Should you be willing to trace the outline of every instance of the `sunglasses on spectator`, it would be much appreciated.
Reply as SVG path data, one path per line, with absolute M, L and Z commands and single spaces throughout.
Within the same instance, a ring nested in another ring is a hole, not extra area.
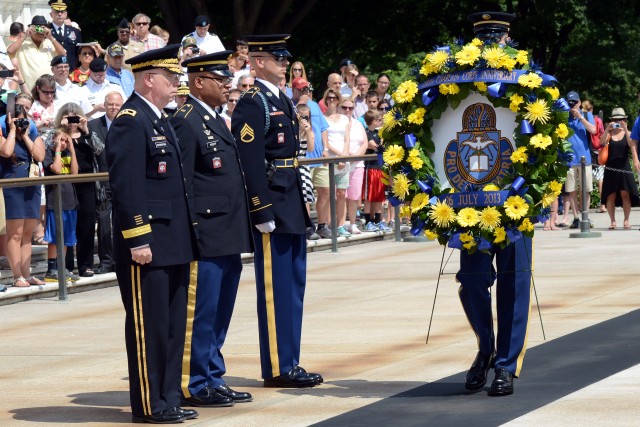
M 144 26 L 149 25 L 149 22 L 136 22 L 138 23 L 134 23 L 134 25 L 140 26 Z
M 81 53 L 82 56 L 95 56 L 95 53 L 93 52 L 86 51 Z
M 128 30 L 119 30 L 118 32 L 121 34 L 128 34 L 131 32 Z
M 300 118 L 305 120 L 308 121 L 310 120 L 310 116 L 308 116 L 304 115 L 306 116 L 300 116 Z
M 390 107 L 378 107 L 378 109 L 377 107 L 378 111 L 389 111 L 390 109 Z
M 238 99 L 234 99 L 230 98 L 228 100 L 229 103 L 237 103 L 238 101 Z
M 56 93 L 56 91 L 55 90 L 51 91 L 47 91 L 42 89 L 43 88 L 38 88 L 40 92 L 46 95 L 55 95 Z
M 336 101 L 338 98 L 334 96 L 329 96 L 325 99 L 328 101 Z
M 354 109 L 354 107 L 341 106 L 342 109 L 349 111 Z
M 292 71 L 301 72 L 302 72 L 302 68 L 292 68 Z

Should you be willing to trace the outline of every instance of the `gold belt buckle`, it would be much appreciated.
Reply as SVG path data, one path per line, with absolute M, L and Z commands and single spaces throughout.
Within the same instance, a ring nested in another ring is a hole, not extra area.
M 298 166 L 298 160 L 297 158 L 293 158 L 293 165 L 296 169 Z

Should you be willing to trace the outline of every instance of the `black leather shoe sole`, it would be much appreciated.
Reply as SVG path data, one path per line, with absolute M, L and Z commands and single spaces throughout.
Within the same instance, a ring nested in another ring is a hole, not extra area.
M 264 381 L 264 387 L 273 388 L 308 388 L 316 386 L 320 384 L 315 380 L 311 380 L 302 382 L 293 382 L 277 381 L 266 379 Z
M 138 417 L 132 416 L 132 423 L 139 423 L 162 424 L 173 424 L 185 422 L 186 418 L 184 416 L 167 419 L 163 417 L 158 417 L 148 416 Z
M 181 406 L 190 407 L 188 406 L 195 407 L 228 407 L 233 406 L 234 402 L 232 401 L 213 402 L 209 402 L 194 400 L 186 399 L 181 402 Z
M 491 387 L 487 392 L 488 396 L 493 396 L 495 397 L 500 396 L 504 396 L 513 394 L 513 387 L 495 388 Z

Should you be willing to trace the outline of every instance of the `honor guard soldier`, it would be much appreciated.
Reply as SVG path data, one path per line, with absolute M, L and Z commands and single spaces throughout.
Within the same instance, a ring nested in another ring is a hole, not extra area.
M 523 236 L 503 249 L 495 247 L 487 253 L 478 251 L 472 254 L 462 251 L 457 279 L 460 283 L 459 296 L 465 312 L 478 340 L 479 350 L 465 380 L 465 387 L 469 390 L 480 390 L 486 385 L 488 370 L 493 367 L 495 371 L 495 377 L 488 392 L 491 397 L 513 394 L 513 377 L 519 376 L 525 352 L 530 303 L 531 281 L 532 239 Z M 469 15 L 469 19 L 474 25 L 474 35 L 486 42 L 504 44 L 507 40 L 510 23 L 516 15 L 498 12 L 479 12 Z M 497 279 L 497 342 L 494 332 L 490 288 Z M 496 258 L 497 273 L 493 266 L 493 257 Z
M 187 404 L 206 407 L 227 406 L 252 400 L 251 394 L 234 390 L 227 386 L 222 378 L 226 370 L 221 350 L 227 334 L 235 302 L 242 269 L 241 253 L 253 252 L 252 239 L 245 182 L 236 143 L 223 118 L 215 111 L 216 107 L 226 104 L 233 74 L 229 71 L 227 59 L 232 51 L 222 52 L 191 58 L 181 63 L 187 68 L 190 95 L 171 120 L 182 147 L 184 169 L 192 202 L 193 221 L 197 231 L 198 261 L 193 263 L 191 279 L 189 286 L 187 331 L 183 358 L 182 389 Z
M 51 8 L 50 14 L 52 21 L 50 26 L 53 37 L 59 42 L 66 51 L 66 55 L 70 68 L 70 72 L 76 68 L 77 62 L 77 44 L 82 42 L 82 38 L 80 30 L 64 23 L 68 16 L 66 0 L 49 0 L 48 4 Z
M 196 411 L 180 409 L 181 395 L 180 387 L 182 359 L 185 336 L 189 263 L 195 259 L 195 239 L 188 206 L 188 195 L 184 176 L 179 142 L 170 123 L 162 112 L 162 107 L 175 97 L 181 72 L 178 62 L 178 44 L 143 53 L 129 60 L 135 77 L 134 91 L 111 124 L 107 137 L 106 150 L 112 196 L 114 252 L 117 278 L 126 313 L 125 333 L 129 372 L 130 398 L 134 422 L 173 423 L 197 417 Z
M 256 82 L 239 100 L 232 117 L 232 131 L 238 143 L 241 161 L 245 171 L 255 248 L 254 252 L 262 375 L 266 387 L 313 387 L 323 382 L 319 374 L 308 373 L 299 366 L 303 303 L 306 281 L 306 228 L 311 225 L 304 203 L 300 173 L 297 166 L 299 147 L 298 119 L 293 104 L 277 85 L 285 76 L 290 56 L 286 43 L 289 35 L 256 35 L 243 37 L 248 42 L 251 67 L 256 73 Z

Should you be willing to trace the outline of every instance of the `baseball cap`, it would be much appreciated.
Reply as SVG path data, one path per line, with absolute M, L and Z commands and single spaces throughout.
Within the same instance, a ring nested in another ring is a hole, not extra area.
M 306 87 L 309 87 L 310 85 L 308 81 L 302 77 L 298 77 L 292 80 L 292 88 L 294 88 L 298 90 L 300 90 Z
M 573 91 L 571 91 L 567 94 L 566 99 L 568 101 L 580 101 L 580 96 L 577 92 Z

